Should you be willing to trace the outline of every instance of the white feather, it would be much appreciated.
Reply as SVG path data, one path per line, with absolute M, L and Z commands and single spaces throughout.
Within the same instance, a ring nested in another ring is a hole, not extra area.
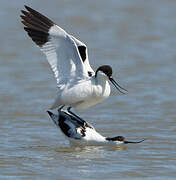
M 79 54 L 78 49 L 76 44 L 69 34 L 68 34 L 61 28 L 57 25 L 55 25 L 50 28 L 49 33 L 49 41 L 42 46 L 41 49 L 46 56 L 49 63 L 54 73 L 58 85 L 73 79 L 83 79 L 86 77 L 88 77 L 86 69 L 83 63 Z

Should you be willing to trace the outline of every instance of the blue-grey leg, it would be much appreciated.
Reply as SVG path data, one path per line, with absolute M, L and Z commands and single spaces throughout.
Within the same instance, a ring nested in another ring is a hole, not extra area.
M 65 105 L 63 105 L 58 108 L 58 112 L 60 112 L 63 108 Z
M 77 120 L 83 124 L 84 126 L 86 123 L 86 121 L 85 121 L 74 113 L 70 110 L 72 107 L 68 107 L 67 110 L 70 114 L 77 118 Z

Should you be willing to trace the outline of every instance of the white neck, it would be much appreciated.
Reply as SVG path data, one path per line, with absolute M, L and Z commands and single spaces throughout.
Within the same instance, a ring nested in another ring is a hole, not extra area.
M 86 136 L 81 140 L 84 140 L 87 144 L 96 145 L 106 144 L 104 145 L 108 144 L 106 145 L 110 144 L 114 144 L 116 145 L 123 144 L 123 142 L 117 141 L 112 141 L 106 140 L 106 137 L 105 137 L 100 134 L 94 129 L 87 128 L 86 131 Z
M 96 79 L 95 77 L 97 84 L 102 84 L 100 85 L 104 84 L 105 84 L 105 83 L 108 79 L 107 74 L 106 76 L 103 72 L 99 71 L 98 71 L 96 75 Z
M 95 97 L 99 97 L 104 99 L 105 98 L 109 96 L 110 94 L 110 86 L 108 81 L 108 77 L 102 72 L 101 71 L 97 72 L 96 78 L 95 76 L 94 79 L 95 86 L 93 86 L 93 90 L 95 95 Z

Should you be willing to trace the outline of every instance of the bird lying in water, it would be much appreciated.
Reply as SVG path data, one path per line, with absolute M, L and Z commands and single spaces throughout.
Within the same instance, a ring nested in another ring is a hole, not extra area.
M 144 139 L 140 141 L 126 141 L 124 137 L 122 136 L 109 137 L 105 137 L 98 133 L 93 126 L 86 122 L 86 121 L 79 118 L 65 111 L 60 108 L 58 111 L 58 115 L 55 114 L 50 111 L 47 111 L 49 115 L 53 121 L 56 125 L 56 126 L 60 128 L 63 134 L 67 137 L 71 144 L 90 145 L 106 145 L 110 144 L 115 145 L 119 145 L 131 143 L 140 143 L 144 141 Z

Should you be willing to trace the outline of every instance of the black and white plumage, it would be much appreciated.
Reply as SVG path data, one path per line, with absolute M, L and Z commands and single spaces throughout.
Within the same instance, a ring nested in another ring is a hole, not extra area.
M 22 10 L 23 15 L 21 15 L 22 21 L 22 22 L 25 26 L 24 29 L 32 39 L 40 48 L 46 56 L 51 67 L 54 73 L 57 83 L 64 81 L 64 78 L 68 79 L 71 75 L 70 73 L 72 66 L 70 61 L 72 60 L 75 65 L 80 71 L 80 76 L 82 76 L 81 72 L 82 73 L 94 75 L 94 72 L 89 63 L 87 49 L 86 45 L 71 35 L 68 34 L 61 28 L 52 21 L 43 15 L 31 8 L 27 6 L 24 7 L 28 10 L 26 11 Z M 81 61 L 78 63 L 76 58 L 77 58 Z M 79 56 L 79 54 L 81 56 L 81 60 Z M 78 70 L 77 73 L 79 73 Z
M 98 68 L 96 72 L 94 72 L 89 63 L 87 48 L 85 44 L 69 34 L 52 21 L 43 15 L 29 7 L 25 5 L 26 11 L 22 10 L 23 16 L 21 14 L 22 22 L 25 26 L 24 29 L 36 44 L 40 47 L 41 51 L 45 54 L 57 81 L 58 92 L 57 97 L 51 108 L 54 109 L 62 105 L 66 105 L 70 107 L 73 107 L 79 110 L 85 109 L 98 103 L 102 101 L 107 98 L 110 94 L 110 86 L 108 80 L 112 82 L 117 89 L 121 92 L 126 91 L 125 89 L 118 85 L 112 77 L 112 69 L 109 65 L 104 65 Z
M 126 141 L 124 137 L 123 136 L 107 137 L 102 136 L 100 133 L 98 133 L 94 127 L 85 121 L 84 120 L 80 121 L 80 119 L 65 111 L 59 108 L 58 115 L 55 114 L 50 111 L 47 111 L 49 115 L 53 121 L 56 125 L 56 126 L 60 128 L 63 134 L 67 137 L 71 144 L 88 145 L 106 145 L 110 144 L 115 145 L 119 145 L 131 143 L 139 143 L 144 141 L 145 140 L 137 141 L 138 142 L 132 141 Z

